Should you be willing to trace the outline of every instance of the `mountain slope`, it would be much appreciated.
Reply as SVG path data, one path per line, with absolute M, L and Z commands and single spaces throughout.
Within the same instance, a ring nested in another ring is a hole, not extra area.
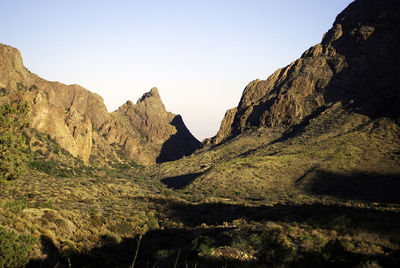
M 142 164 L 152 164 L 158 161 L 164 161 L 173 160 L 191 153 L 197 149 L 199 142 L 191 135 L 182 122 L 179 129 L 173 123 L 175 115 L 166 112 L 157 91 L 157 105 L 147 106 L 152 101 L 146 100 L 146 96 L 153 94 L 156 90 L 144 95 L 138 102 L 137 108 L 130 111 L 124 106 L 114 114 L 109 114 L 101 97 L 78 85 L 66 85 L 56 82 L 49 82 L 30 72 L 23 65 L 22 58 L 18 50 L 9 46 L 0 44 L 0 103 L 20 101 L 28 101 L 31 107 L 31 127 L 37 131 L 47 135 L 73 156 L 81 158 L 87 164 L 90 157 L 100 164 L 104 164 L 110 161 L 120 161 L 122 156 L 126 161 L 130 159 Z M 170 146 L 170 141 L 178 134 L 185 133 L 185 139 L 180 139 L 173 155 L 164 158 L 163 144 L 168 141 L 166 146 Z M 127 125 L 115 115 L 124 110 L 130 115 L 133 123 Z
M 366 199 L 372 196 L 397 200 L 400 171 L 400 112 L 400 65 L 398 61 L 400 53 L 400 2 L 390 0 L 378 1 L 360 0 L 352 3 L 336 18 L 333 28 L 326 33 L 321 43 L 307 50 L 300 59 L 277 71 L 264 81 L 257 80 L 250 83 L 245 89 L 237 107 L 227 111 L 217 135 L 211 139 L 203 141 L 202 150 L 190 157 L 176 162 L 159 166 L 157 173 L 167 186 L 194 193 L 201 198 L 212 196 L 236 199 L 272 200 L 279 193 L 285 195 L 289 192 L 302 193 L 320 193 Z
M 332 27 L 324 36 L 322 42 L 306 51 L 300 58 L 284 68 L 278 70 L 266 80 L 255 80 L 248 84 L 243 93 L 237 109 L 228 111 L 222 122 L 220 130 L 210 143 L 215 144 L 238 135 L 251 128 L 258 127 L 274 127 L 278 126 L 291 127 L 301 123 L 321 113 L 329 106 L 337 102 L 341 102 L 345 109 L 366 115 L 371 118 L 375 118 L 385 116 L 399 122 L 400 118 L 400 66 L 399 62 L 400 46 L 400 39 L 399 6 L 398 1 L 388 0 L 381 1 L 364 0 L 353 2 L 341 13 L 337 17 Z

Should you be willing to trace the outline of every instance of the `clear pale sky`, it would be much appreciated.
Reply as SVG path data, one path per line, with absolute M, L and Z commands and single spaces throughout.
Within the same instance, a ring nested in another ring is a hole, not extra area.
M 135 1 L 111 0 L 107 1 L 75 0 L 62 1 L 50 0 L 0 0 L 2 23 L 0 30 L 0 42 L 18 48 L 21 52 L 26 67 L 43 78 L 68 84 L 78 84 L 102 96 L 109 111 L 113 111 L 129 99 L 135 102 L 144 93 L 156 86 L 168 111 L 181 115 L 190 131 L 200 140 L 215 135 L 226 110 L 237 105 L 244 87 L 254 79 L 265 79 L 277 69 L 285 66 L 300 56 L 309 47 L 320 42 L 323 35 L 331 26 L 337 16 L 352 0 L 258 0 Z

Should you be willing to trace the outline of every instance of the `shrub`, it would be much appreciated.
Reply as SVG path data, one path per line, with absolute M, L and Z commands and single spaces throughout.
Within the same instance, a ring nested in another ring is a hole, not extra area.
M 344 242 L 337 239 L 333 240 L 330 240 L 321 250 L 322 256 L 324 260 L 324 261 L 338 265 L 341 264 L 347 263 L 350 258 L 351 258 L 351 254 L 350 250 L 355 246 L 349 242 Z
M 244 228 L 238 230 L 237 235 L 233 236 L 232 247 L 239 249 L 248 253 L 252 255 L 254 255 L 257 249 L 261 247 L 261 238 L 260 234 L 256 233 L 252 233 L 254 232 L 245 228 Z
M 59 164 L 57 161 L 53 160 L 47 161 L 39 160 L 35 160 L 30 162 L 30 167 L 37 170 L 45 173 L 49 175 L 53 174 L 56 169 L 59 165 Z
M 294 246 L 287 237 L 282 230 L 277 228 L 266 232 L 262 234 L 261 239 L 261 247 L 256 254 L 260 261 L 268 265 L 268 266 L 277 267 L 282 266 L 294 260 L 296 253 Z
M 153 257 L 159 261 L 164 261 L 170 257 L 174 252 L 171 250 L 166 249 L 163 249 L 156 251 L 153 256 Z
M 18 235 L 13 231 L 8 231 L 0 227 L 0 267 L 21 267 L 26 265 L 29 261 L 29 254 L 33 247 L 35 240 L 32 236 L 28 235 Z
M 148 213 L 147 215 L 147 219 L 146 223 L 148 230 L 153 230 L 158 228 L 159 226 L 157 218 L 155 217 L 153 213 Z
M 207 236 L 199 235 L 192 241 L 192 250 L 193 250 L 199 253 L 204 254 L 209 253 L 214 251 L 214 249 L 215 241 L 211 238 Z
M 26 144 L 25 135 L 22 134 L 25 128 L 28 127 L 28 120 L 29 107 L 27 103 L 21 104 L 22 103 L 12 104 L 7 103 L 0 106 L 0 178 L 11 180 L 15 179 L 21 176 L 25 170 L 25 163 L 29 160 L 31 156 L 25 144 Z

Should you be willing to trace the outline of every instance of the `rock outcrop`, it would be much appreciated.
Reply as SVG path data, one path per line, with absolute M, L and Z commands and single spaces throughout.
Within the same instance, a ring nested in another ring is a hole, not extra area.
M 156 162 L 164 162 L 178 159 L 191 154 L 199 147 L 200 143 L 189 131 L 186 127 L 180 115 L 176 115 L 166 111 L 164 104 L 162 102 L 157 88 L 153 88 L 147 93 L 146 93 L 134 104 L 130 101 L 128 101 L 112 114 L 114 121 L 119 123 L 118 125 L 123 127 L 127 132 L 124 136 L 119 135 L 118 127 L 114 128 L 102 128 L 100 132 L 107 137 L 109 141 L 117 143 L 122 148 L 133 158 L 137 155 L 140 157 L 142 163 L 149 164 Z
M 122 155 L 141 164 L 147 164 L 178 159 L 180 157 L 190 154 L 198 148 L 199 143 L 188 131 L 180 117 L 166 111 L 158 92 L 155 88 L 141 98 L 135 106 L 129 101 L 116 112 L 109 114 L 101 97 L 78 85 L 65 85 L 61 83 L 47 81 L 32 73 L 23 66 L 22 58 L 19 51 L 12 47 L 0 44 L 0 103 L 18 101 L 29 101 L 31 108 L 31 127 L 36 130 L 49 136 L 73 156 L 81 158 L 87 164 L 91 156 L 115 159 Z
M 343 12 L 338 15 L 331 29 L 325 34 L 321 43 L 307 50 L 300 59 L 296 60 L 286 67 L 278 70 L 266 80 L 255 80 L 248 84 L 243 93 L 238 107 L 228 111 L 223 120 L 218 134 L 207 143 L 215 144 L 238 135 L 248 129 L 262 127 L 293 126 L 313 117 L 322 112 L 328 106 L 333 103 L 340 102 L 348 110 L 366 115 L 371 118 L 382 117 L 388 117 L 400 123 L 400 66 L 399 62 L 400 48 L 400 2 L 395 0 L 357 0 L 349 5 Z

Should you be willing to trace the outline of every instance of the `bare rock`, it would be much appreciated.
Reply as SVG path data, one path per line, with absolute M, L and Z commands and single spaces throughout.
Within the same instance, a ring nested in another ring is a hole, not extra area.
M 158 162 L 174 160 L 191 153 L 198 148 L 199 143 L 188 131 L 180 117 L 166 111 L 156 87 L 141 97 L 135 105 L 129 101 L 120 107 L 116 112 L 109 114 L 101 97 L 78 85 L 67 85 L 57 82 L 49 82 L 32 73 L 23 66 L 23 62 L 19 51 L 9 46 L 0 44 L 0 103 L 12 101 L 26 101 L 30 103 L 31 109 L 31 127 L 55 140 L 60 146 L 74 156 L 80 158 L 88 165 L 91 154 L 100 161 L 107 162 L 111 159 L 119 161 L 122 156 L 142 164 L 152 164 Z
M 113 113 L 113 117 L 117 123 L 130 133 L 125 137 L 118 136 L 119 131 L 117 130 L 118 126 L 109 129 L 109 133 L 115 132 L 112 136 L 119 145 L 134 159 L 144 164 L 152 164 L 156 162 L 162 162 L 174 160 L 193 153 L 199 146 L 199 142 L 189 131 L 186 127 L 180 115 L 175 115 L 166 111 L 165 107 L 161 100 L 160 95 L 157 88 L 153 88 L 147 93 L 146 93 L 134 104 L 130 101 L 128 101 Z
M 349 111 L 360 113 L 372 118 L 381 117 L 388 117 L 400 123 L 400 65 L 398 61 L 400 53 L 400 2 L 393 0 L 376 1 L 372 0 L 356 0 L 337 16 L 332 28 L 324 36 L 322 42 L 304 52 L 302 56 L 286 67 L 278 70 L 266 80 L 256 80 L 249 83 L 243 93 L 233 119 L 232 112 L 227 112 L 216 137 L 212 138 L 210 144 L 215 144 L 235 136 L 251 128 L 284 126 L 291 127 L 315 116 L 332 103 L 340 102 Z M 232 122 L 229 127 L 226 122 Z

